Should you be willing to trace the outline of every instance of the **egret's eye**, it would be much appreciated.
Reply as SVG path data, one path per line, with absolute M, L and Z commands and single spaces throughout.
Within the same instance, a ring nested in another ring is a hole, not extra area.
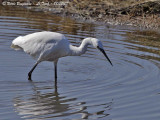
M 101 49 L 99 48 L 101 47 L 97 46 L 98 49 Z

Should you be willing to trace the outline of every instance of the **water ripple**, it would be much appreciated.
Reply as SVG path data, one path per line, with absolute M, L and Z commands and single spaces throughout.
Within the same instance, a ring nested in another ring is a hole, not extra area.
M 75 119 L 100 119 L 104 120 L 108 119 L 125 120 L 159 120 L 160 102 L 160 85 L 159 80 L 160 76 L 159 39 L 160 34 L 152 31 L 141 31 L 134 28 L 126 28 L 122 26 L 106 26 L 98 24 L 87 23 L 75 21 L 68 18 L 28 11 L 18 8 L 13 11 L 12 7 L 5 7 L 0 6 L 1 11 L 0 22 L 0 53 L 1 57 L 0 68 L 1 68 L 0 75 L 0 95 L 2 96 L 0 99 L 0 113 L 1 119 L 14 119 L 18 120 L 23 119 L 31 120 L 58 119 L 66 120 Z M 66 35 L 70 42 L 74 45 L 79 46 L 83 38 L 88 37 L 96 37 L 102 41 L 106 52 L 113 63 L 113 67 L 108 63 L 102 54 L 91 46 L 90 45 L 88 51 L 85 55 L 74 57 L 68 57 L 64 58 L 59 61 L 58 70 L 59 77 L 57 86 L 54 83 L 53 65 L 49 63 L 43 63 L 39 65 L 33 74 L 34 79 L 32 83 L 27 80 L 27 73 L 35 62 L 27 55 L 22 52 L 13 51 L 10 48 L 11 41 L 17 36 L 24 35 L 34 32 L 44 30 L 56 31 Z

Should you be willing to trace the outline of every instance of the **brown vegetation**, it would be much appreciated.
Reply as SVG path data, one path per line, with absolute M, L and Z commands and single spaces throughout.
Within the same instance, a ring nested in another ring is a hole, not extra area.
M 30 0 L 32 4 L 32 9 L 38 9 L 42 11 L 49 11 L 49 12 L 68 16 L 68 15 L 78 19 L 81 18 L 86 19 L 84 20 L 101 21 L 106 22 L 114 24 L 128 24 L 138 26 L 149 27 L 156 28 L 160 28 L 160 1 L 158 0 L 67 0 Z M 5 1 L 11 1 L 18 2 L 16 1 L 25 2 L 29 2 L 30 1 L 29 0 L 2 0 Z M 61 5 L 53 4 L 56 2 L 66 2 L 66 4 L 65 5 Z M 42 2 L 49 3 L 49 5 L 41 4 L 39 6 L 35 5 L 39 2 Z M 30 5 L 29 8 L 31 8 Z
M 113 23 L 118 24 L 127 24 L 152 28 L 160 28 L 160 1 L 152 0 L 108 0 L 95 0 L 94 2 L 90 0 L 89 1 L 85 0 L 79 1 L 81 0 L 72 0 L 74 1 L 70 3 L 68 9 L 69 12 L 73 14 L 77 14 L 85 18 L 86 19 L 91 19 L 97 21 L 101 21 Z

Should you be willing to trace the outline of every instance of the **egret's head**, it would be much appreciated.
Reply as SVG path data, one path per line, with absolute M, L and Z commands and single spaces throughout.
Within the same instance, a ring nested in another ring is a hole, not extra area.
M 112 65 L 113 67 L 113 65 L 109 58 L 105 52 L 103 48 L 102 42 L 99 40 L 95 38 L 91 38 L 91 42 L 93 46 L 101 51 L 106 58 L 110 63 Z
M 93 46 L 93 47 L 97 48 L 97 46 L 98 46 L 103 49 L 103 45 L 102 45 L 101 41 L 95 38 L 91 38 L 91 43 Z

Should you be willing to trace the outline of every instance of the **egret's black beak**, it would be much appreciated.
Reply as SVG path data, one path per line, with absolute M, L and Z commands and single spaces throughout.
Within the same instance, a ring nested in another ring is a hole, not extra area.
M 98 46 L 97 47 L 104 55 L 110 63 L 112 65 L 113 67 L 113 65 L 109 58 L 105 52 L 104 49 L 103 49 Z

